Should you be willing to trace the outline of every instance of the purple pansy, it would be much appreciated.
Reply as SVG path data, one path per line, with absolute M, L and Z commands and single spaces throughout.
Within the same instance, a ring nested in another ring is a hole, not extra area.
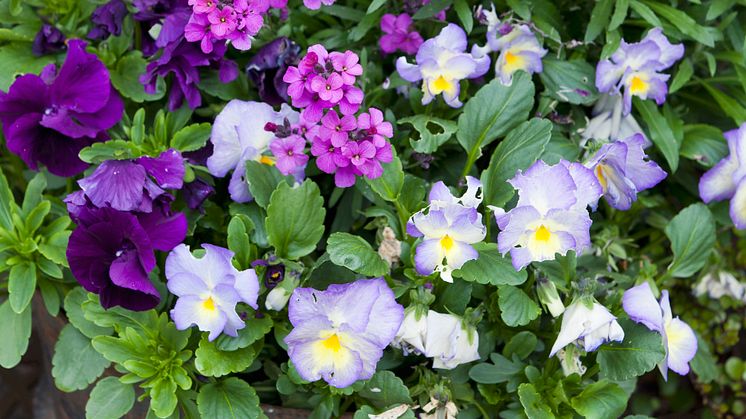
M 647 161 L 643 148 L 646 140 L 642 134 L 638 134 L 621 141 L 616 141 L 603 145 L 585 165 L 593 172 L 603 189 L 604 197 L 611 206 L 620 210 L 628 210 L 637 198 L 637 193 L 655 186 L 667 176 L 666 172 L 653 161 Z
M 230 182 L 229 189 L 232 199 L 237 202 L 249 202 L 252 198 L 245 180 L 245 162 L 249 160 L 255 160 L 270 164 L 275 163 L 263 155 L 268 149 L 270 143 L 275 137 L 275 133 L 263 129 L 268 122 L 281 126 L 286 118 L 290 124 L 298 123 L 298 113 L 294 111 L 287 105 L 283 104 L 280 111 L 276 112 L 270 105 L 259 102 L 248 102 L 237 100 L 231 100 L 217 116 L 212 128 L 212 134 L 210 140 L 214 147 L 213 154 L 207 159 L 207 166 L 212 176 L 223 177 L 233 169 L 233 174 Z
M 205 254 L 198 259 L 191 253 L 188 246 L 181 244 L 173 249 L 166 260 L 165 269 L 168 290 L 178 298 L 170 313 L 177 329 L 183 330 L 196 325 L 200 331 L 209 331 L 208 340 L 212 341 L 222 333 L 231 336 L 237 336 L 237 331 L 245 327 L 245 323 L 236 312 L 236 305 L 244 302 L 256 310 L 259 290 L 258 277 L 253 269 L 238 271 L 232 264 L 233 252 L 227 249 L 209 244 L 201 244 Z
M 540 160 L 523 172 L 519 170 L 515 177 L 508 181 L 518 192 L 519 197 L 516 207 L 506 213 L 503 209 L 492 207 L 498 225 L 501 230 L 498 236 L 498 248 L 503 254 L 510 252 L 514 268 L 519 270 L 534 261 L 553 260 L 556 254 L 565 255 L 570 249 L 579 254 L 590 247 L 590 237 L 589 230 L 591 222 L 587 209 L 588 206 L 595 207 L 602 193 L 602 187 L 591 171 L 579 163 L 571 163 L 563 160 L 554 166 L 550 166 Z
M 287 85 L 282 79 L 285 72 L 289 66 L 297 63 L 300 47 L 292 41 L 285 37 L 280 37 L 260 48 L 256 53 L 249 61 L 246 67 L 247 74 L 257 88 L 261 100 L 271 105 L 278 105 L 289 100 L 287 92 Z
M 413 28 L 413 20 L 408 14 L 404 13 L 400 15 L 386 14 L 381 18 L 380 27 L 384 34 L 379 41 L 379 46 L 384 54 L 389 54 L 399 50 L 407 54 L 415 54 L 423 42 L 421 35 Z
M 662 291 L 660 302 L 656 301 L 650 286 L 647 282 L 625 291 L 623 298 L 623 306 L 625 311 L 631 319 L 644 325 L 651 330 L 661 334 L 666 352 L 666 357 L 658 366 L 663 378 L 667 380 L 668 370 L 672 370 L 681 375 L 685 375 L 690 371 L 689 363 L 695 356 L 698 346 L 697 339 L 691 327 L 677 317 L 673 318 L 670 305 L 668 291 Z
M 41 164 L 45 165 L 51 173 L 65 177 L 76 175 L 84 170 L 89 165 L 79 159 L 78 154 L 81 149 L 107 136 L 106 131 L 122 119 L 123 102 L 111 85 L 108 71 L 103 63 L 93 54 L 85 52 L 85 42 L 80 40 L 69 40 L 67 58 L 58 72 L 53 63 L 43 69 L 40 75 L 26 74 L 16 79 L 7 93 L 0 91 L 0 119 L 9 150 L 20 156 L 33 171 Z
M 289 319 L 294 328 L 285 338 L 289 356 L 300 376 L 307 381 L 324 380 L 332 386 L 342 388 L 349 386 L 357 381 L 371 378 L 386 346 L 393 340 L 404 318 L 404 308 L 396 302 L 394 294 L 382 278 L 367 280 L 359 280 L 352 283 L 330 285 L 326 291 L 320 291 L 310 288 L 296 288 L 291 296 L 289 304 Z
M 182 189 L 185 170 L 182 155 L 177 150 L 168 150 L 155 158 L 149 157 L 143 157 L 133 160 L 111 160 L 105 161 L 100 165 L 88 176 L 78 181 L 83 192 L 92 203 L 99 208 L 108 207 L 121 211 L 128 211 L 151 212 L 153 201 L 165 193 L 164 189 Z
M 166 196 L 154 201 L 151 213 L 124 212 L 109 208 L 96 208 L 80 191 L 70 195 L 66 200 L 70 217 L 78 224 L 70 237 L 66 253 L 70 268 L 76 280 L 88 291 L 99 294 L 102 307 L 109 308 L 117 305 L 132 310 L 140 311 L 154 308 L 160 300 L 160 295 L 148 276 L 156 265 L 154 250 L 169 251 L 183 241 L 187 231 L 187 221 L 182 213 L 172 214 Z
M 107 3 L 100 6 L 95 9 L 91 17 L 91 21 L 94 26 L 88 33 L 87 37 L 94 40 L 103 40 L 112 35 L 117 36 L 121 35 L 123 20 L 127 13 L 127 8 L 122 0 L 112 0 Z
M 596 69 L 596 86 L 601 93 L 618 94 L 623 87 L 623 111 L 625 115 L 630 113 L 632 96 L 637 96 L 643 99 L 653 98 L 659 106 L 665 102 L 668 89 L 666 83 L 670 76 L 660 72 L 670 67 L 683 56 L 684 48 L 682 44 L 671 44 L 663 34 L 661 28 L 652 28 L 640 42 L 629 44 L 622 40 L 618 49 L 609 59 L 600 61 Z
M 699 195 L 705 203 L 730 199 L 730 216 L 737 229 L 746 229 L 746 180 L 746 132 L 746 122 L 737 129 L 725 132 L 724 135 L 728 144 L 729 154 L 704 174 L 699 181 Z
M 60 30 L 50 24 L 44 23 L 37 33 L 32 44 L 32 51 L 35 56 L 40 56 L 57 53 L 65 49 L 66 45 L 65 44 L 66 37 Z
M 445 101 L 450 106 L 456 108 L 462 105 L 458 97 L 460 92 L 460 80 L 480 77 L 488 71 L 490 62 L 489 56 L 475 52 L 479 50 L 474 48 L 472 54 L 466 53 L 467 45 L 467 37 L 463 29 L 454 24 L 449 24 L 435 37 L 424 42 L 420 47 L 416 56 L 416 64 L 410 64 L 405 57 L 398 58 L 396 62 L 396 68 L 401 77 L 410 82 L 422 81 L 423 98 L 421 103 L 428 104 L 441 92 Z
M 422 237 L 422 241 L 416 248 L 414 260 L 418 275 L 429 275 L 437 271 L 445 282 L 453 282 L 452 270 L 460 268 L 466 261 L 478 259 L 478 253 L 471 244 L 480 242 L 485 238 L 486 229 L 482 222 L 482 215 L 476 210 L 481 201 L 481 184 L 476 178 L 467 178 L 469 188 L 462 198 L 455 198 L 442 181 L 437 183 L 431 189 L 429 207 L 414 214 L 407 223 L 407 233 L 414 237 Z

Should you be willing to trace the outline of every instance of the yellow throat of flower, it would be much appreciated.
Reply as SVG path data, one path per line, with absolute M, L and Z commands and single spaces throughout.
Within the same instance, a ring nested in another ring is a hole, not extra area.
M 604 172 L 604 165 L 600 164 L 598 164 L 595 169 L 595 174 L 601 185 L 604 192 L 606 192 L 608 183 Z
M 538 241 L 544 242 L 548 242 L 550 240 L 551 236 L 551 232 L 542 224 L 535 232 L 535 239 Z
M 275 164 L 275 162 L 273 158 L 271 157 L 262 155 L 259 160 L 260 163 L 270 166 L 274 166 Z
M 336 353 L 340 351 L 342 347 L 339 338 L 337 334 L 332 334 L 331 336 L 323 340 L 322 343 L 324 347 L 325 348 Z
M 448 235 L 446 235 L 441 238 L 440 243 L 441 247 L 447 252 L 452 248 L 454 244 L 454 240 Z
M 649 86 L 647 82 L 638 76 L 633 76 L 630 82 L 630 93 L 635 94 L 643 94 L 647 92 Z
M 214 300 L 213 301 L 212 297 L 207 298 L 209 299 L 204 300 L 202 304 L 204 309 L 211 311 L 214 311 L 216 308 Z
M 452 83 L 445 78 L 441 75 L 434 81 L 433 85 L 436 91 L 440 92 L 450 90 L 452 87 Z

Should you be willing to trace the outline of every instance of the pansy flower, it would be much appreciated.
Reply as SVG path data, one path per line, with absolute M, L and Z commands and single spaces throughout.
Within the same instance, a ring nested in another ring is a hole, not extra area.
M 393 340 L 402 322 L 404 315 L 404 308 L 396 302 L 394 294 L 382 278 L 367 280 L 361 280 L 351 283 L 330 285 L 326 291 L 320 291 L 310 288 L 296 288 L 289 301 L 289 319 L 294 329 L 284 338 L 290 359 L 301 377 L 309 382 L 322 379 L 334 387 L 343 388 L 351 385 L 357 381 L 371 378 L 386 346 Z
M 416 64 L 410 64 L 404 56 L 396 60 L 396 68 L 401 77 L 410 82 L 417 82 L 421 80 L 423 93 L 422 104 L 429 104 L 437 95 L 442 94 L 444 99 L 449 106 L 456 108 L 462 105 L 459 99 L 460 86 L 459 82 L 464 79 L 471 79 L 479 77 L 485 74 L 489 68 L 490 58 L 483 54 L 472 54 L 465 52 L 467 48 L 467 37 L 463 29 L 454 24 L 449 24 L 435 37 L 424 42 L 420 47 L 416 56 Z
M 600 61 L 596 69 L 596 86 L 601 93 L 619 93 L 623 88 L 623 111 L 625 115 L 630 113 L 632 96 L 636 96 L 642 99 L 653 98 L 659 106 L 665 102 L 668 88 L 666 83 L 670 76 L 660 72 L 670 67 L 683 56 L 684 48 L 682 44 L 671 44 L 663 34 L 661 28 L 652 28 L 640 42 L 629 44 L 622 40 L 620 46 L 609 59 Z
M 690 371 L 689 363 L 695 356 L 698 346 L 697 339 L 691 327 L 677 317 L 673 318 L 670 305 L 668 291 L 662 291 L 660 302 L 656 301 L 649 284 L 647 282 L 625 291 L 623 298 L 623 306 L 625 311 L 631 319 L 646 326 L 651 330 L 661 334 L 666 352 L 665 359 L 657 366 L 666 381 L 669 369 L 681 375 L 685 375 Z
M 420 275 L 429 275 L 438 271 L 442 280 L 453 283 L 452 270 L 460 268 L 465 262 L 478 258 L 478 253 L 472 244 L 482 241 L 486 234 L 486 229 L 482 222 L 482 216 L 475 207 L 481 202 L 481 198 L 475 199 L 481 186 L 476 179 L 471 179 L 472 186 L 465 195 L 466 199 L 454 197 L 441 181 L 433 186 L 430 195 L 430 206 L 412 216 L 407 225 L 407 231 L 410 236 L 422 238 L 422 242 L 417 246 L 414 259 L 416 270 Z
M 184 330 L 195 325 L 202 331 L 210 332 L 208 338 L 211 342 L 222 333 L 236 337 L 237 331 L 245 327 L 245 323 L 236 312 L 236 305 L 243 302 L 256 310 L 259 288 L 258 277 L 253 269 L 238 271 L 232 264 L 233 252 L 227 249 L 209 244 L 201 244 L 206 253 L 198 259 L 190 251 L 188 246 L 181 244 L 172 250 L 166 260 L 165 269 L 168 290 L 179 298 L 170 313 L 178 330 Z
M 15 79 L 7 93 L 0 91 L 0 119 L 9 150 L 20 157 L 33 170 L 44 164 L 52 174 L 65 177 L 76 175 L 89 166 L 78 157 L 80 150 L 96 141 L 107 138 L 106 130 L 112 127 L 121 119 L 123 112 L 123 102 L 111 84 L 107 67 L 94 55 L 85 51 L 86 42 L 74 39 L 69 41 L 66 59 L 59 71 L 54 64 L 50 64 L 38 75 L 26 74 Z
M 91 21 L 94 25 L 87 35 L 89 39 L 100 40 L 104 40 L 111 36 L 119 36 L 122 30 L 122 26 L 124 18 L 127 14 L 127 9 L 125 3 L 121 0 L 112 0 L 94 9 L 91 17 Z
M 564 255 L 570 250 L 580 253 L 590 247 L 590 236 L 589 232 L 591 221 L 587 209 L 588 205 L 594 208 L 602 193 L 601 185 L 591 171 L 579 163 L 570 163 L 564 160 L 555 165 L 550 166 L 540 160 L 523 172 L 519 170 L 515 177 L 508 181 L 518 192 L 519 197 L 516 207 L 506 213 L 502 208 L 491 207 L 495 214 L 497 223 L 501 230 L 498 236 L 498 248 L 503 254 L 510 252 L 513 265 L 518 271 L 533 261 L 553 260 L 556 254 Z
M 231 100 L 217 116 L 212 128 L 212 134 L 210 140 L 214 147 L 213 154 L 207 159 L 207 167 L 211 174 L 218 177 L 224 177 L 229 171 L 234 170 L 230 181 L 229 190 L 232 199 L 237 202 L 249 202 L 252 198 L 244 178 L 245 174 L 245 162 L 249 160 L 255 160 L 272 165 L 274 161 L 263 155 L 268 149 L 270 143 L 275 137 L 274 133 L 263 129 L 267 123 L 282 125 L 286 119 L 291 123 L 297 123 L 299 114 L 283 103 L 278 113 L 270 105 L 258 102 Z
M 563 315 L 560 332 L 550 351 L 550 357 L 569 344 L 575 342 L 587 352 L 595 351 L 601 344 L 610 341 L 616 341 L 621 342 L 624 338 L 624 331 L 618 323 L 615 316 L 611 314 L 607 308 L 595 301 L 580 298 L 567 307 Z
M 746 229 L 746 180 L 746 132 L 746 122 L 737 129 L 725 132 L 724 135 L 728 144 L 729 154 L 704 174 L 699 181 L 699 194 L 705 203 L 730 199 L 730 216 L 737 229 Z
M 637 193 L 655 186 L 667 176 L 666 172 L 653 161 L 646 160 L 647 156 L 643 149 L 646 140 L 642 134 L 637 134 L 623 141 L 616 141 L 603 145 L 585 165 L 593 172 L 603 189 L 604 197 L 611 206 L 620 210 L 628 210 L 637 198 Z

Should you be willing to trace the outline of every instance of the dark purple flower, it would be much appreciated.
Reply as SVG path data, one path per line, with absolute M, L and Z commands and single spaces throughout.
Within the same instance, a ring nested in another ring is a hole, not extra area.
M 96 55 L 85 52 L 85 41 L 71 40 L 68 44 L 67 58 L 58 73 L 54 65 L 47 66 L 40 75 L 26 74 L 16 79 L 7 93 L 0 91 L 0 119 L 9 150 L 20 156 L 31 169 L 36 170 L 39 164 L 45 165 L 51 173 L 65 177 L 76 175 L 89 166 L 78 158 L 79 151 L 93 142 L 106 138 L 106 131 L 120 120 L 123 112 L 123 102 L 111 85 L 108 71 Z
M 88 38 L 96 40 L 103 40 L 112 35 L 117 36 L 121 34 L 123 20 L 127 13 L 127 8 L 122 0 L 112 0 L 96 8 L 91 16 L 91 20 L 94 26 L 88 33 Z
M 165 193 L 164 189 L 182 189 L 185 170 L 182 156 L 177 150 L 168 150 L 156 158 L 142 157 L 135 160 L 109 160 L 104 162 L 90 175 L 78 181 L 81 188 L 88 199 L 98 208 L 109 207 L 121 211 L 137 211 L 147 213 L 152 212 L 152 204 L 154 200 Z
M 261 100 L 272 105 L 278 105 L 289 100 L 287 92 L 287 84 L 283 81 L 283 77 L 288 67 L 297 63 L 300 47 L 286 37 L 280 37 L 260 48 L 247 65 L 246 70 L 249 77 L 257 88 L 260 96 Z
M 210 184 L 199 178 L 195 178 L 195 180 L 189 183 L 184 184 L 182 191 L 184 200 L 189 208 L 193 210 L 198 210 L 202 211 L 201 206 L 207 198 L 215 193 L 215 189 Z
M 96 208 L 80 193 L 74 193 L 66 199 L 71 216 L 78 225 L 71 235 L 67 250 L 67 258 L 74 277 L 87 291 L 99 294 L 102 307 L 107 308 L 119 305 L 127 309 L 139 311 L 151 309 L 160 302 L 160 295 L 147 276 L 156 264 L 154 250 L 169 251 L 179 244 L 186 237 L 187 225 L 186 217 L 182 213 L 172 214 L 167 199 L 160 199 L 154 203 L 153 213 L 122 212 L 109 208 Z
M 278 284 L 283 281 L 285 273 L 285 267 L 282 263 L 274 265 L 268 265 L 265 271 L 264 280 L 265 287 L 269 289 L 273 288 Z
M 57 53 L 65 49 L 65 41 L 66 39 L 64 35 L 60 30 L 53 26 L 45 23 L 37 33 L 32 44 L 32 51 L 35 56 L 40 56 Z

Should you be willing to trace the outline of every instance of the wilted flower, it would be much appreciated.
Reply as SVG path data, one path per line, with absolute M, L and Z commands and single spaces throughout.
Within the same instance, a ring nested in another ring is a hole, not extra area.
M 603 145 L 585 165 L 592 170 L 603 189 L 604 197 L 611 206 L 620 210 L 628 210 L 637 198 L 637 194 L 642 191 L 653 187 L 663 180 L 668 174 L 653 161 L 647 161 L 644 149 L 645 139 L 642 134 L 637 134 L 629 138 Z
M 32 51 L 34 55 L 39 56 L 56 53 L 65 49 L 65 42 L 66 38 L 62 32 L 54 26 L 44 23 L 37 33 L 32 44 Z
M 90 20 L 94 25 L 86 37 L 96 40 L 106 40 L 110 35 L 119 36 L 121 33 L 123 20 L 127 13 L 127 8 L 122 0 L 112 0 L 99 6 L 94 10 Z
M 430 310 L 427 316 L 427 328 L 424 355 L 433 359 L 433 367 L 441 369 L 452 369 L 462 364 L 477 360 L 481 357 L 478 355 L 479 336 L 474 326 L 466 326 L 461 317 L 450 314 L 440 313 Z
M 247 74 L 257 88 L 261 100 L 271 105 L 278 105 L 289 100 L 287 93 L 287 85 L 282 79 L 289 65 L 297 63 L 300 47 L 292 41 L 285 37 L 280 37 L 265 45 L 257 51 L 255 55 L 250 59 L 246 67 Z
M 580 351 L 574 346 L 568 346 L 564 349 L 560 349 L 557 353 L 557 357 L 559 360 L 564 376 L 569 376 L 573 374 L 577 374 L 581 376 L 588 370 L 582 363 L 580 357 Z
M 697 339 L 691 327 L 677 317 L 673 319 L 670 305 L 668 292 L 664 290 L 661 294 L 660 303 L 656 301 L 649 284 L 647 282 L 626 290 L 623 297 L 623 306 L 625 311 L 631 319 L 661 334 L 666 352 L 666 357 L 658 366 L 663 377 L 667 380 L 668 368 L 679 374 L 686 375 L 689 371 L 689 363 L 694 357 L 697 351 Z
M 587 209 L 589 205 L 594 208 L 602 193 L 601 185 L 590 170 L 578 163 L 570 163 L 563 160 L 554 166 L 550 166 L 539 160 L 524 172 L 518 171 L 515 177 L 507 181 L 518 191 L 519 199 L 516 207 L 506 213 L 502 208 L 491 207 L 495 214 L 497 223 L 501 231 L 498 236 L 498 248 L 503 254 L 510 252 L 513 265 L 518 271 L 533 261 L 553 260 L 556 254 L 565 255 L 570 249 L 579 254 L 591 246 L 589 230 L 591 222 Z
M 622 96 L 618 95 L 602 94 L 594 106 L 592 113 L 593 116 L 581 133 L 584 139 L 592 138 L 597 140 L 606 141 L 611 141 L 622 140 L 633 136 L 637 134 L 643 134 L 645 141 L 644 148 L 648 147 L 652 144 L 644 135 L 642 129 L 632 114 L 622 115 L 623 101 Z
M 439 35 L 424 42 L 420 47 L 416 57 L 416 64 L 410 64 L 405 57 L 398 58 L 396 62 L 396 68 L 401 77 L 410 82 L 416 82 L 422 80 L 422 87 L 423 93 L 422 104 L 429 104 L 437 95 L 442 93 L 445 101 L 450 106 L 456 108 L 462 105 L 458 97 L 460 90 L 459 82 L 464 79 L 470 79 L 479 77 L 485 74 L 489 68 L 490 58 L 486 55 L 474 51 L 470 54 L 465 52 L 467 48 L 467 40 L 465 30 L 454 24 L 450 24 L 442 29 Z
M 602 344 L 609 341 L 622 341 L 624 337 L 624 332 L 617 322 L 615 317 L 602 305 L 592 300 L 588 301 L 582 298 L 570 304 L 564 312 L 560 332 L 550 351 L 550 357 L 569 344 L 575 342 L 583 347 L 586 352 L 594 351 Z
M 9 150 L 19 156 L 32 170 L 36 170 L 39 164 L 45 165 L 52 174 L 65 177 L 76 175 L 89 166 L 77 156 L 81 149 L 107 136 L 106 131 L 121 120 L 124 105 L 118 94 L 111 85 L 108 71 L 103 63 L 93 54 L 85 52 L 85 42 L 78 40 L 69 40 L 67 58 L 58 73 L 55 64 L 47 65 L 40 75 L 26 74 L 15 79 L 8 92 L 0 92 L 0 119 Z
M 427 336 L 427 315 L 419 312 L 415 309 L 411 307 L 406 309 L 404 319 L 391 345 L 392 347 L 401 348 L 404 354 L 415 353 L 425 353 L 425 344 Z
M 236 312 L 236 306 L 240 301 L 256 309 L 259 287 L 257 276 L 253 269 L 238 271 L 232 264 L 233 252 L 227 249 L 209 244 L 201 244 L 205 252 L 201 258 L 195 258 L 187 245 L 181 244 L 172 250 L 166 260 L 165 271 L 169 291 L 178 297 L 174 307 L 170 313 L 177 329 L 184 330 L 195 325 L 202 331 L 209 331 L 208 340 L 212 341 L 222 333 L 232 336 L 237 336 L 237 330 L 244 328 L 245 324 Z
M 369 379 L 375 372 L 377 364 L 383 354 L 383 350 L 393 339 L 402 322 L 404 315 L 403 307 L 396 302 L 394 294 L 383 279 L 373 279 L 338 285 L 333 283 L 325 292 L 309 288 L 298 288 L 293 292 L 289 305 L 289 318 L 294 328 L 285 338 L 290 358 L 301 377 L 309 382 L 323 379 L 332 386 L 340 388 L 346 387 L 361 379 Z
M 668 89 L 666 82 L 670 76 L 660 72 L 670 67 L 683 56 L 684 48 L 682 44 L 671 44 L 663 34 L 661 28 L 652 28 L 640 42 L 629 44 L 622 40 L 619 49 L 612 55 L 610 60 L 603 60 L 598 63 L 596 71 L 596 86 L 601 93 L 618 94 L 623 87 L 623 111 L 625 115 L 630 113 L 632 96 L 637 96 L 642 99 L 653 98 L 658 105 L 664 104 Z
M 399 262 L 401 254 L 401 242 L 397 239 L 392 227 L 386 226 L 383 230 L 382 235 L 382 239 L 378 249 L 378 254 L 390 267 Z
M 743 283 L 739 282 L 733 274 L 725 271 L 718 271 L 718 272 L 706 274 L 694 288 L 694 295 L 699 296 L 707 294 L 712 299 L 719 299 L 725 296 L 729 296 L 733 299 L 746 302 L 746 287 Z
M 147 276 L 156 265 L 154 250 L 169 251 L 184 240 L 187 230 L 187 221 L 182 213 L 172 214 L 167 200 L 163 196 L 154 202 L 151 213 L 123 212 L 108 208 L 97 208 L 80 192 L 69 195 L 66 200 L 71 217 L 78 225 L 70 237 L 66 254 L 73 276 L 87 291 L 99 294 L 102 307 L 109 308 L 118 305 L 131 310 L 147 310 L 156 306 L 160 300 L 160 295 Z
M 282 124 L 286 118 L 291 123 L 298 122 L 298 113 L 283 104 L 280 111 L 276 112 L 270 105 L 259 102 L 248 102 L 237 100 L 231 100 L 217 116 L 213 125 L 211 138 L 214 148 L 213 154 L 207 159 L 207 166 L 211 174 L 218 177 L 224 177 L 229 171 L 233 170 L 233 174 L 230 182 L 229 189 L 232 199 L 237 202 L 247 202 L 252 199 L 245 181 L 245 161 L 254 160 L 269 164 L 275 164 L 272 160 L 262 154 L 268 150 L 270 142 L 275 138 L 275 133 L 263 129 L 267 123 Z
M 701 178 L 699 184 L 699 194 L 705 203 L 730 199 L 730 216 L 737 229 L 746 229 L 746 180 L 746 122 L 737 129 L 723 133 L 728 143 L 729 154 L 704 174 Z
M 470 245 L 482 241 L 486 234 L 486 229 L 482 222 L 482 216 L 472 204 L 480 205 L 481 198 L 475 199 L 482 184 L 473 178 L 471 187 L 462 198 L 455 198 L 443 183 L 439 182 L 433 185 L 430 195 L 430 206 L 412 216 L 407 225 L 407 231 L 410 236 L 423 238 L 422 242 L 417 246 L 414 259 L 417 272 L 421 275 L 429 275 L 435 272 L 439 272 L 442 279 L 447 282 L 453 282 L 451 270 L 460 268 L 465 262 L 478 258 L 478 252 Z
M 384 34 L 379 41 L 380 48 L 384 54 L 389 54 L 399 50 L 407 54 L 415 54 L 424 40 L 417 31 L 413 29 L 413 24 L 412 19 L 408 14 L 404 13 L 400 15 L 386 14 L 381 18 L 380 27 Z
M 128 211 L 151 212 L 153 200 L 166 192 L 162 189 L 181 189 L 185 170 L 182 155 L 177 151 L 172 149 L 162 153 L 157 158 L 143 157 L 133 160 L 107 160 L 97 167 L 92 174 L 78 181 L 81 188 L 94 205 L 100 208 L 109 207 L 121 211 Z

